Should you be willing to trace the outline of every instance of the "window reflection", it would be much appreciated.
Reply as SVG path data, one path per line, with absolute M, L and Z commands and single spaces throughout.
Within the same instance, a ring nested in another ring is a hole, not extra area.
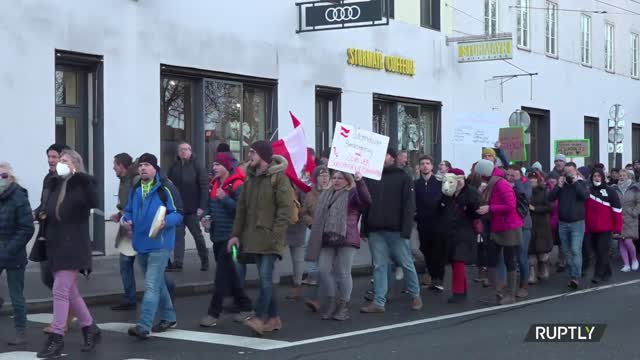
M 192 130 L 193 124 L 191 108 L 191 82 L 187 80 L 163 77 L 161 83 L 161 152 L 161 166 L 167 170 L 177 155 L 177 147 L 179 143 L 183 141 L 192 142 Z

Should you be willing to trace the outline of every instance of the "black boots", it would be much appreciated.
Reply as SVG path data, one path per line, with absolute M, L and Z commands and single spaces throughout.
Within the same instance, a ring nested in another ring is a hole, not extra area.
M 50 334 L 48 337 L 44 347 L 41 351 L 37 353 L 37 357 L 46 359 L 49 358 L 57 357 L 61 356 L 64 348 L 63 336 L 56 334 Z
M 84 344 L 80 351 L 84 352 L 89 352 L 93 350 L 99 341 L 101 336 L 101 332 L 97 325 L 93 324 L 82 328 L 82 332 L 84 340 Z

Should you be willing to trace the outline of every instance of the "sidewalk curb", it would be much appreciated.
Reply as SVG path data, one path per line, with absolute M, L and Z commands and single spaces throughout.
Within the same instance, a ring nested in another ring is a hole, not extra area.
M 175 297 L 183 297 L 194 296 L 212 293 L 214 287 L 213 283 L 202 283 L 194 283 L 176 284 L 175 293 Z M 117 304 L 121 299 L 122 293 L 106 293 L 102 294 L 95 294 L 82 297 L 88 306 L 100 305 Z M 45 299 L 39 299 L 27 300 L 27 313 L 49 312 L 52 311 L 53 301 L 50 297 Z M 357 277 L 369 276 L 373 273 L 370 265 L 359 265 L 352 268 L 352 276 Z M 0 310 L 0 315 L 13 315 L 13 309 L 11 305 L 4 304 Z M 280 285 L 287 286 L 292 283 L 292 275 L 282 275 Z M 247 288 L 258 288 L 259 279 L 252 279 L 245 282 Z M 144 291 L 137 291 L 137 297 L 140 301 L 143 295 Z

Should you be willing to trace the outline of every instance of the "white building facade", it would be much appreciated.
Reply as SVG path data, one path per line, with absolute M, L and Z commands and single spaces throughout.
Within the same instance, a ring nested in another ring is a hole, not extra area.
M 124 151 L 136 157 L 145 152 L 157 153 L 164 168 L 171 163 L 178 141 L 192 142 L 196 154 L 209 165 L 219 142 L 228 142 L 238 157 L 243 157 L 251 141 L 281 137 L 291 131 L 290 110 L 302 121 L 310 146 L 321 152 L 328 150 L 336 120 L 391 136 L 391 144 L 410 151 L 412 160 L 425 153 L 466 165 L 480 157 L 480 149 L 457 148 L 451 141 L 458 113 L 494 113 L 506 120 L 515 109 L 526 110 L 532 117 L 528 164 L 539 160 L 547 169 L 553 164 L 553 140 L 592 138 L 592 157 L 586 161 L 608 163 L 607 142 L 609 111 L 612 104 L 623 104 L 626 113 L 621 161 L 623 165 L 640 157 L 640 88 L 639 73 L 640 39 L 640 4 L 626 0 L 391 0 L 390 25 L 384 26 L 297 33 L 299 17 L 295 2 L 254 0 L 220 1 L 193 0 L 188 2 L 139 0 L 87 1 L 18 0 L 5 3 L 0 16 L 0 39 L 5 51 L 0 58 L 0 79 L 3 84 L 0 159 L 12 162 L 35 207 L 46 170 L 45 149 L 54 142 L 66 143 L 84 154 L 89 170 L 101 180 L 102 208 L 107 215 L 115 211 L 118 182 L 111 169 L 113 156 Z M 513 59 L 459 64 L 457 45 L 446 38 L 486 34 L 513 33 Z M 413 64 L 392 71 L 349 65 L 348 48 L 370 51 Z M 108 225 L 95 249 L 111 253 L 112 228 Z M 514 78 L 500 86 L 500 81 L 489 81 L 493 76 L 538 73 Z

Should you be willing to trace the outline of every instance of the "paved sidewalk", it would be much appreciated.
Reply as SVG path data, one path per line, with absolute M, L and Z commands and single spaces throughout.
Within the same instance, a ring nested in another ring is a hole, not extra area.
M 119 256 L 112 255 L 93 258 L 93 271 L 89 278 L 79 277 L 80 292 L 89 304 L 102 304 L 119 302 L 122 291 L 122 285 L 119 270 Z M 176 296 L 186 296 L 210 292 L 213 287 L 215 268 L 215 262 L 211 249 L 209 249 L 211 265 L 209 272 L 200 272 L 200 261 L 195 250 L 186 250 L 183 273 L 169 273 L 170 278 L 176 283 Z M 25 277 L 25 296 L 27 300 L 29 311 L 39 311 L 51 307 L 52 301 L 50 290 L 43 285 L 40 279 L 40 267 L 38 263 L 29 263 Z M 354 273 L 370 272 L 370 254 L 367 243 L 363 243 L 354 260 Z M 291 261 L 288 248 L 284 252 L 283 260 L 277 263 L 277 270 L 280 274 L 282 284 L 290 283 L 292 270 Z M 0 277 L 0 296 L 4 298 L 6 302 L 0 312 L 4 313 L 10 311 L 10 302 L 5 276 Z M 255 286 L 258 276 L 255 266 L 249 264 L 247 274 L 247 286 Z M 140 297 L 144 288 L 143 277 L 136 263 L 136 284 Z

